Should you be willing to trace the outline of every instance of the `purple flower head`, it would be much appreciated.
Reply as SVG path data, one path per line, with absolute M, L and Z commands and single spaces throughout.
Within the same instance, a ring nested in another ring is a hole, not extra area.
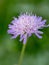
M 20 36 L 20 41 L 24 40 L 23 41 L 24 45 L 25 44 L 27 40 L 27 38 L 31 36 L 33 34 L 35 34 L 38 38 L 42 38 L 41 34 L 43 34 L 43 32 L 38 29 L 43 29 L 44 27 L 48 27 L 49 25 L 44 24 L 46 23 L 46 20 L 42 20 L 42 17 L 41 17 L 34 15 L 23 14 L 21 15 L 17 18 L 14 17 L 14 21 L 13 19 L 10 25 L 9 23 L 9 27 L 7 28 L 9 28 L 8 33 L 13 35 L 12 38 L 16 38 L 19 34 Z

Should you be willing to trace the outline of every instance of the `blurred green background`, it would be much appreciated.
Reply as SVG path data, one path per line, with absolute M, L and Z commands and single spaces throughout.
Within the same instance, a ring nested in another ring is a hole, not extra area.
M 18 37 L 15 39 L 11 40 L 10 37 L 12 36 L 8 35 L 7 31 L 8 29 L 8 24 L 10 23 L 14 16 L 18 17 L 21 13 L 25 13 L 26 12 L 31 13 L 32 11 L 32 13 L 37 15 L 38 16 L 42 16 L 44 20 L 45 18 L 47 21 L 46 25 L 47 24 L 49 23 L 49 0 L 0 0 L 0 65 L 13 65 L 18 64 L 18 61 L 22 47 L 23 46 L 22 42 L 19 42 L 19 37 Z M 42 39 L 38 39 L 35 35 L 33 35 L 29 38 L 28 39 L 26 48 L 24 57 L 22 65 L 49 65 L 49 26 L 48 28 L 44 28 L 42 31 L 45 33 L 42 35 L 44 37 Z

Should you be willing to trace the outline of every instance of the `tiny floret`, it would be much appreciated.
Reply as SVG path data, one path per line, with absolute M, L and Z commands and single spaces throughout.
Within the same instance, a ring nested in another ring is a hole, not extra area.
M 24 45 L 25 44 L 27 40 L 27 38 L 31 36 L 33 34 L 35 34 L 38 38 L 42 38 L 41 34 L 43 34 L 43 32 L 38 29 L 43 29 L 44 27 L 48 27 L 49 25 L 46 25 L 46 20 L 42 20 L 42 17 L 37 16 L 35 15 L 23 14 L 21 15 L 17 18 L 14 17 L 14 21 L 13 19 L 10 25 L 9 23 L 8 29 L 9 27 L 8 33 L 11 34 L 12 34 L 12 38 L 15 38 L 20 35 L 20 41 L 24 40 L 23 41 Z

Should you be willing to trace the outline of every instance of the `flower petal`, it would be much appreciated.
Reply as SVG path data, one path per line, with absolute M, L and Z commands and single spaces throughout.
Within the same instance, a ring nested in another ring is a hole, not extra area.
M 42 36 L 41 36 L 37 33 L 34 34 L 39 38 L 42 38 Z
M 27 34 L 24 35 L 23 43 L 26 44 L 27 38 Z

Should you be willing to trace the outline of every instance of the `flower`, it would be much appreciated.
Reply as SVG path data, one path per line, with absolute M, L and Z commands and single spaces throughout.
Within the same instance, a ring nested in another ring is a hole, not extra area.
M 7 28 L 9 28 L 8 33 L 13 35 L 12 38 L 16 38 L 19 34 L 20 36 L 20 41 L 24 40 L 23 41 L 24 45 L 25 44 L 27 40 L 27 38 L 31 36 L 33 34 L 35 34 L 38 38 L 42 38 L 41 34 L 43 34 L 43 32 L 38 29 L 43 29 L 44 27 L 48 27 L 49 25 L 44 24 L 46 23 L 46 20 L 42 20 L 42 17 L 41 17 L 34 15 L 27 14 L 23 14 L 21 15 L 17 18 L 14 17 L 14 21 L 13 19 L 10 25 L 9 23 L 9 27 Z

